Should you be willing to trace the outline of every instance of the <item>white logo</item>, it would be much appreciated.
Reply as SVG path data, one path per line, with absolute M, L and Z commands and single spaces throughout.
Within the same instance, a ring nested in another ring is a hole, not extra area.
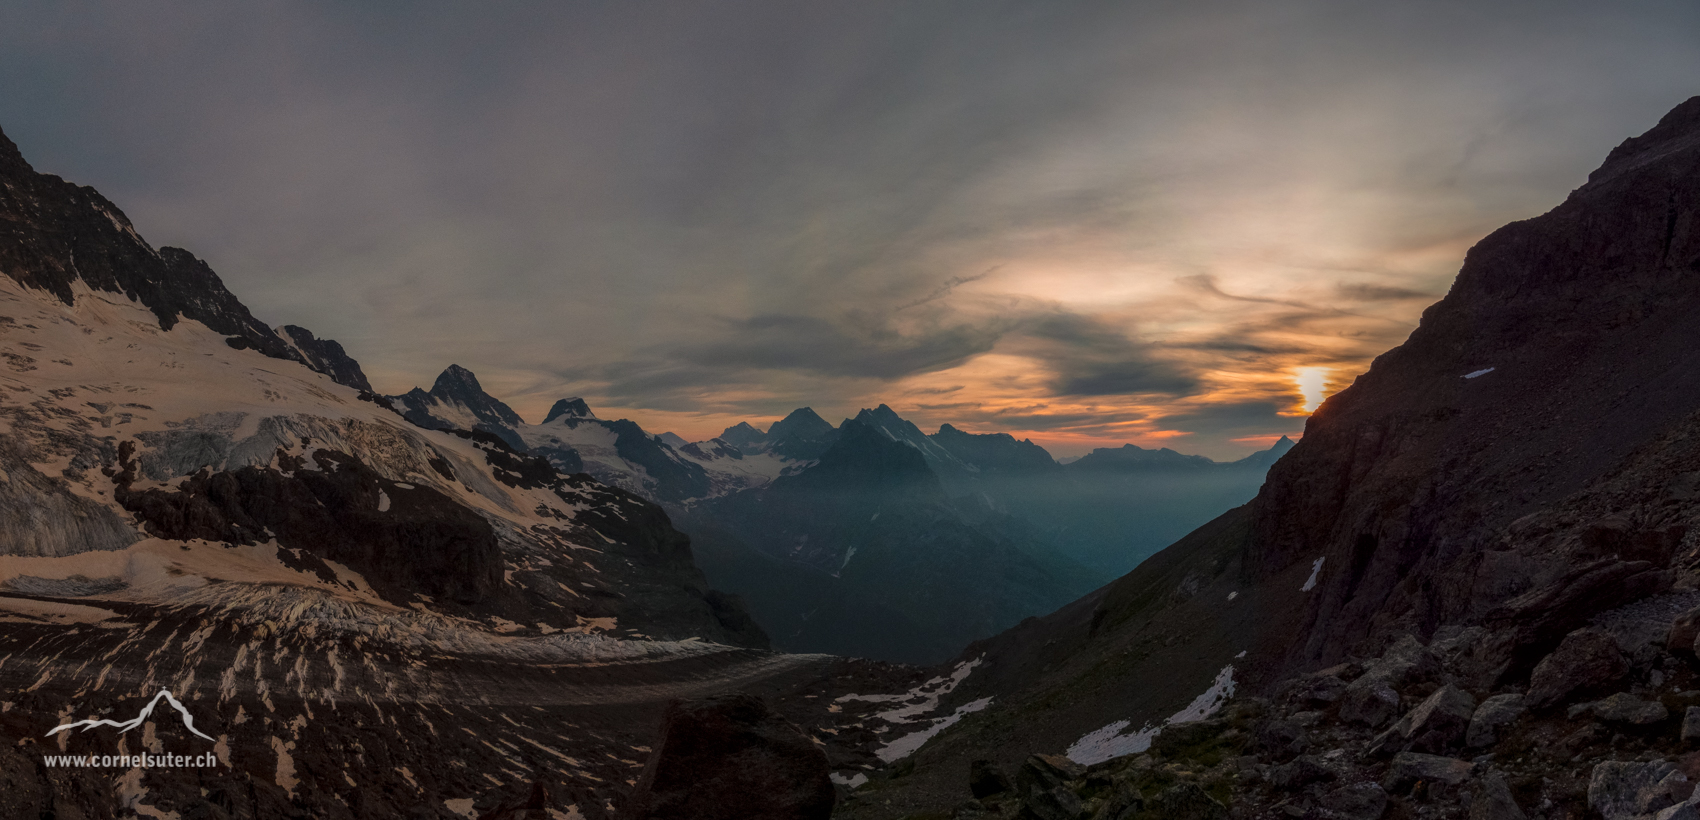
M 101 726 L 110 726 L 119 729 L 122 734 L 139 726 L 148 719 L 157 703 L 163 698 L 181 714 L 185 727 L 195 735 L 211 741 L 215 739 L 195 729 L 192 717 L 184 706 L 168 690 L 162 689 L 146 706 L 137 717 L 129 721 L 121 722 L 104 719 L 90 719 L 56 727 L 48 733 L 48 737 L 62 731 L 79 728 L 84 731 Z

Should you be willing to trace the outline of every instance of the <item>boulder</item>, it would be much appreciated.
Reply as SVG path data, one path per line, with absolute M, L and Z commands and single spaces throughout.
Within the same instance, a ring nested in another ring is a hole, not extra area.
M 1472 715 L 1465 737 L 1465 746 L 1472 748 L 1490 747 L 1498 741 L 1498 733 L 1501 728 L 1512 723 L 1526 711 L 1523 694 L 1502 694 L 1489 697 L 1480 704 Z
M 1447 684 L 1434 692 L 1410 713 L 1403 731 L 1404 737 L 1411 741 L 1416 750 L 1426 752 L 1441 752 L 1462 742 L 1476 709 L 1476 703 L 1473 696 L 1451 684 Z
M 1642 726 L 1646 726 L 1662 722 L 1669 717 L 1669 712 L 1662 704 L 1655 701 L 1646 701 L 1627 693 L 1617 693 L 1593 704 L 1592 709 L 1594 716 L 1604 722 Z
M 1441 665 L 1439 658 L 1416 638 L 1407 634 L 1390 646 L 1378 660 L 1371 662 L 1368 674 L 1377 674 L 1387 679 L 1393 688 L 1401 688 L 1415 682 L 1430 680 L 1440 671 Z
M 1597 764 L 1592 771 L 1587 793 L 1590 807 L 1606 820 L 1631 820 L 1642 815 L 1657 813 L 1680 802 L 1672 792 L 1676 785 L 1687 781 L 1675 765 L 1663 760 L 1647 762 L 1608 761 Z
M 743 693 L 690 701 L 672 701 L 665 711 L 662 733 L 621 817 L 627 820 L 778 820 L 829 819 L 836 797 L 825 753 L 803 732 L 772 711 L 761 698 Z
M 1700 606 L 1676 617 L 1667 633 L 1666 650 L 1674 654 L 1695 654 L 1695 643 L 1700 637 Z
M 1527 816 L 1517 804 L 1504 777 L 1498 771 L 1489 771 L 1478 778 L 1474 795 L 1469 807 L 1469 820 L 1527 820 Z
M 1013 788 L 1010 780 L 992 761 L 981 759 L 970 762 L 970 791 L 976 799 L 1009 792 Z
M 1297 789 L 1314 782 L 1335 779 L 1336 773 L 1325 765 L 1321 759 L 1312 755 L 1300 755 L 1291 762 L 1272 767 L 1267 776 L 1268 783 L 1278 789 L 1285 790 Z
M 1082 814 L 1082 803 L 1074 791 L 1065 786 L 1058 786 L 1053 788 L 1032 790 L 1023 797 L 1022 806 L 1019 816 L 1023 820 L 1078 820 Z
M 1378 783 L 1366 782 L 1342 786 L 1325 792 L 1318 797 L 1317 804 L 1332 817 L 1342 820 L 1377 820 L 1387 811 L 1388 799 L 1386 792 Z
M 1700 820 L 1700 810 L 1692 803 L 1685 802 L 1667 808 L 1654 815 L 1654 820 Z
M 1289 692 L 1289 697 L 1300 704 L 1312 707 L 1322 707 L 1338 701 L 1350 685 L 1340 678 L 1329 675 L 1318 675 L 1298 680 Z
M 1400 697 L 1393 685 L 1390 677 L 1379 672 L 1370 672 L 1350 684 L 1339 699 L 1337 713 L 1340 720 L 1375 728 L 1381 727 L 1397 716 L 1401 704 Z
M 1305 744 L 1306 732 L 1304 727 L 1297 722 L 1289 719 L 1275 719 L 1266 721 L 1257 728 L 1256 737 L 1258 747 L 1273 756 L 1279 758 L 1298 753 Z
M 1144 800 L 1140 791 L 1130 782 L 1123 782 L 1117 786 L 1105 800 L 1094 816 L 1094 820 L 1128 820 L 1140 814 L 1144 809 Z
M 1394 756 L 1389 769 L 1386 786 L 1391 789 L 1397 790 L 1419 781 L 1438 782 L 1450 785 L 1457 785 L 1469 779 L 1474 767 L 1470 762 L 1453 758 L 1410 752 L 1402 752 Z
M 1700 707 L 1689 706 L 1686 710 L 1680 732 L 1680 739 L 1685 742 L 1692 743 L 1700 740 Z
M 1558 647 L 1534 668 L 1525 704 L 1534 709 L 1543 709 L 1560 704 L 1573 696 L 1596 692 L 1620 681 L 1628 671 L 1628 664 L 1614 639 L 1604 632 L 1587 628 L 1574 631 L 1565 637 Z
M 1154 814 L 1167 820 L 1228 820 L 1229 813 L 1226 807 L 1194 783 L 1182 782 L 1170 787 L 1157 795 L 1153 802 Z
M 1016 778 L 1016 789 L 1024 803 L 1035 800 L 1057 802 L 1040 796 L 1060 789 L 1072 793 L 1067 784 L 1085 776 L 1085 768 L 1064 756 L 1036 754 L 1029 757 L 1018 772 Z

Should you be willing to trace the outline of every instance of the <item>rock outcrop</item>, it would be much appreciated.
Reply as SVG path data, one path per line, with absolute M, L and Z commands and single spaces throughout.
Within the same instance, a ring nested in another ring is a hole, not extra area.
M 668 706 L 661 734 L 648 763 L 620 817 L 624 820 L 827 820 L 836 799 L 826 756 L 803 732 L 773 712 L 760 698 L 750 695 L 733 695 L 697 701 L 675 702 Z

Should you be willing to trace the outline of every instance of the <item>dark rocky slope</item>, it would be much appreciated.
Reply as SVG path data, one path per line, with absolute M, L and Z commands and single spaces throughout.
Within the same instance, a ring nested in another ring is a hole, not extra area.
M 1537 779 L 1517 793 L 1518 815 L 1557 817 L 1584 810 L 1566 779 L 1595 777 L 1601 760 L 1674 755 L 1676 726 L 1655 721 L 1643 732 L 1619 732 L 1609 718 L 1575 738 L 1598 711 L 1563 709 L 1613 691 L 1678 707 L 1693 663 L 1678 639 L 1674 655 L 1659 644 L 1696 586 L 1695 442 L 1700 436 L 1700 126 L 1700 97 L 1680 105 L 1647 134 L 1621 144 L 1583 186 L 1547 215 L 1501 228 L 1472 249 L 1448 297 L 1425 312 L 1419 329 L 1311 417 L 1303 440 L 1273 467 L 1259 497 L 1193 533 L 1102 591 L 968 651 L 985 655 L 985 669 L 952 696 L 1001 701 L 920 751 L 912 775 L 876 785 L 848 816 L 893 816 L 882 800 L 915 808 L 966 799 L 968 760 L 988 756 L 1012 771 L 1032 752 L 1061 752 L 1116 720 L 1160 725 L 1230 666 L 1240 694 L 1276 695 L 1313 670 L 1358 663 L 1326 674 L 1357 689 L 1295 718 L 1317 753 L 1343 748 L 1347 760 L 1369 748 L 1383 726 L 1449 684 L 1477 703 L 1502 694 L 1536 694 L 1590 622 L 1605 629 L 1640 612 L 1653 626 L 1617 632 L 1609 643 L 1626 658 L 1620 676 L 1584 691 L 1541 697 L 1521 746 L 1492 746 L 1512 775 Z M 1370 758 L 1353 777 L 1374 777 L 1396 793 L 1397 811 L 1444 817 L 1469 810 L 1456 797 L 1429 804 L 1410 784 L 1440 778 L 1400 776 L 1391 762 Z M 1362 679 L 1358 671 L 1402 642 L 1446 657 L 1422 676 Z M 1236 785 L 1246 817 L 1291 800 L 1292 816 L 1329 816 L 1303 783 L 1290 782 L 1259 796 Z M 1488 768 L 1465 762 L 1461 788 L 1479 795 L 1495 790 Z M 1352 718 L 1377 699 L 1384 705 L 1373 721 Z M 1429 746 L 1448 755 L 1468 754 L 1447 742 Z

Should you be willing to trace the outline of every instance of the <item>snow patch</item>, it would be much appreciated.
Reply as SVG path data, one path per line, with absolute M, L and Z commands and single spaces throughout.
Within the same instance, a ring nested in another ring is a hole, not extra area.
M 1497 368 L 1494 367 L 1487 367 L 1489 368 L 1480 369 L 1464 375 L 1463 379 L 1474 379 L 1492 372 Z
M 930 739 L 956 723 L 969 714 L 983 710 L 990 705 L 992 698 L 985 697 L 960 706 L 951 715 L 938 719 L 928 728 L 897 738 L 874 753 L 885 763 L 893 762 L 915 752 Z
M 983 662 L 983 656 L 958 664 L 949 677 L 935 677 L 906 693 L 891 695 L 874 695 L 846 694 L 834 700 L 838 703 L 857 701 L 876 703 L 901 703 L 916 701 L 905 706 L 879 713 L 873 716 L 892 723 L 907 723 L 937 708 L 941 699 L 953 691 Z
M 847 776 L 836 772 L 831 774 L 830 778 L 833 783 L 843 786 L 853 790 L 867 783 L 869 779 L 865 773 L 857 773 L 852 776 Z
M 391 501 L 387 493 L 380 489 L 378 505 L 378 510 L 380 513 L 389 511 L 391 505 Z
M 1320 570 L 1325 562 L 1325 556 L 1315 560 L 1311 574 L 1300 590 L 1302 592 L 1307 592 L 1312 590 L 1316 587 Z
M 1066 755 L 1070 760 L 1082 765 L 1090 765 L 1116 758 L 1146 751 L 1153 740 L 1165 726 L 1204 720 L 1219 710 L 1234 693 L 1233 665 L 1229 664 L 1220 671 L 1210 687 L 1187 706 L 1156 726 L 1147 725 L 1134 733 L 1122 734 L 1132 723 L 1127 720 L 1117 721 L 1083 736 L 1068 748 Z

